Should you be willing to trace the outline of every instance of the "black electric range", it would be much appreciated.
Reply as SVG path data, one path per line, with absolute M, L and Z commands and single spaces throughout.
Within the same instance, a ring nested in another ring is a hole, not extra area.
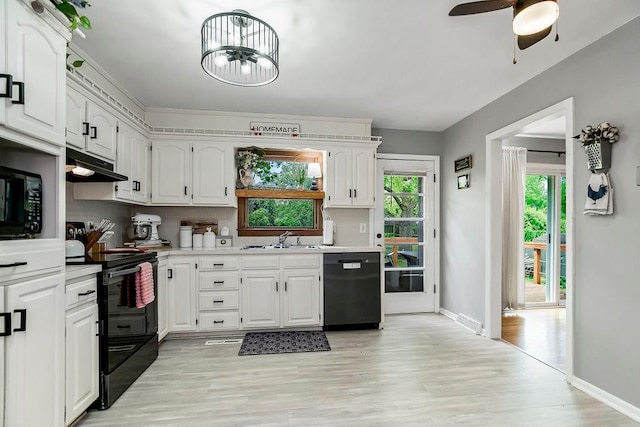
M 135 264 L 136 265 L 142 262 L 155 260 L 156 256 L 156 252 L 125 252 L 121 253 L 106 253 L 86 254 L 86 256 L 66 258 L 66 265 L 98 264 L 102 265 L 103 269 L 123 266 Z
M 102 270 L 98 275 L 97 297 L 99 314 L 99 397 L 93 406 L 99 409 L 108 409 L 157 357 L 158 353 L 157 324 L 157 304 L 155 300 L 145 305 L 138 305 L 135 296 L 131 297 L 131 287 L 135 286 L 136 274 L 141 268 L 140 263 L 150 262 L 153 270 L 153 282 L 154 294 L 157 298 L 157 263 L 156 252 L 132 253 L 106 253 L 88 254 L 82 257 L 67 258 L 66 265 L 94 264 L 102 266 Z

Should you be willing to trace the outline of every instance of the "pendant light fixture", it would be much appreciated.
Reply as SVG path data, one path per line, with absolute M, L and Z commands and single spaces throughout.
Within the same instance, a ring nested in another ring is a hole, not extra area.
M 237 9 L 230 12 L 212 15 L 203 22 L 201 32 L 202 55 L 201 64 L 205 72 L 223 82 L 240 86 L 262 86 L 272 82 L 279 76 L 279 39 L 272 27 L 265 22 L 252 16 L 244 10 Z
M 515 34 L 525 36 L 535 34 L 549 27 L 555 23 L 559 15 L 559 8 L 556 0 L 548 0 L 544 1 L 536 0 L 521 0 L 516 3 L 514 7 L 513 30 Z

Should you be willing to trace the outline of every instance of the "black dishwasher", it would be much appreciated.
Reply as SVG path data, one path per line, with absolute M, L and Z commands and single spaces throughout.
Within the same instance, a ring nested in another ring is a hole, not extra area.
M 353 328 L 368 327 L 378 328 L 381 318 L 381 295 L 380 252 L 352 252 L 350 253 L 324 253 L 324 329 Z

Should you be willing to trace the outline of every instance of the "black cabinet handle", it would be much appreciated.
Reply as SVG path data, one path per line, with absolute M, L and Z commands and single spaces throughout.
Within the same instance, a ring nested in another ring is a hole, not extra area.
M 21 332 L 26 331 L 27 314 L 27 310 L 25 309 L 18 309 L 14 310 L 14 313 L 19 313 L 20 315 L 20 326 L 16 328 L 13 329 L 14 332 Z
M 168 269 L 167 271 L 168 273 L 168 277 L 169 279 L 173 278 L 173 273 L 172 269 Z
M 357 189 L 352 190 L 354 191 L 354 196 L 352 197 L 357 198 Z
M 4 332 L 0 333 L 0 336 L 7 336 L 11 335 L 12 332 L 11 327 L 12 317 L 12 313 L 8 312 L 3 312 L 5 313 L 0 313 L 0 316 L 4 317 Z
M 5 90 L 4 93 L 0 94 L 0 98 L 12 98 L 13 79 L 12 75 L 8 74 L 0 74 L 0 78 L 4 78 L 6 82 L 5 86 Z
M 220 303 L 224 303 L 224 300 L 213 300 L 213 303 L 216 304 Z
M 187 186 L 184 186 L 184 194 L 186 197 L 187 193 Z
M 88 291 L 80 293 L 78 293 L 78 296 L 86 296 L 92 294 L 96 292 L 95 290 L 88 290 Z
M 9 268 L 14 267 L 27 265 L 27 264 L 26 260 L 25 262 L 16 262 L 8 264 L 0 264 L 0 268 Z
M 224 190 L 224 195 L 227 196 L 228 194 L 228 189 L 226 186 Z
M 130 329 L 131 327 L 131 325 L 117 325 L 116 328 L 121 329 Z
M 278 282 L 276 282 L 276 292 L 279 292 L 278 287 Z
M 224 284 L 224 280 L 220 281 L 214 281 L 213 283 L 214 285 L 219 284 Z
M 224 323 L 224 320 L 214 320 L 213 323 L 216 324 L 220 324 Z
M 214 263 L 213 266 L 216 267 L 223 267 L 224 265 L 224 263 Z
M 97 139 L 97 127 L 94 126 L 90 127 L 90 128 L 92 132 L 91 133 L 90 139 Z
M 82 135 L 85 136 L 89 135 L 89 124 L 88 122 L 84 122 L 82 123 L 83 127 L 83 130 Z
M 285 280 L 284 284 L 285 286 L 285 292 L 287 292 L 287 283 Z
M 12 82 L 12 86 L 17 86 L 18 88 L 18 98 L 19 99 L 15 100 L 12 99 L 12 104 L 24 105 L 25 95 L 25 89 L 24 82 L 14 82 L 16 81 Z
M 352 189 L 349 189 L 349 198 L 352 198 Z

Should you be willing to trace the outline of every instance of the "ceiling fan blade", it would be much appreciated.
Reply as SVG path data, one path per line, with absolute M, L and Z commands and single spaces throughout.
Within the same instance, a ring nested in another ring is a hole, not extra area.
M 486 0 L 480 1 L 460 4 L 456 5 L 449 13 L 449 16 L 457 16 L 475 14 L 499 10 L 511 7 L 513 7 L 517 0 Z
M 518 46 L 520 50 L 524 50 L 540 41 L 550 34 L 552 29 L 552 25 L 539 32 L 529 35 L 518 35 L 517 40 Z

